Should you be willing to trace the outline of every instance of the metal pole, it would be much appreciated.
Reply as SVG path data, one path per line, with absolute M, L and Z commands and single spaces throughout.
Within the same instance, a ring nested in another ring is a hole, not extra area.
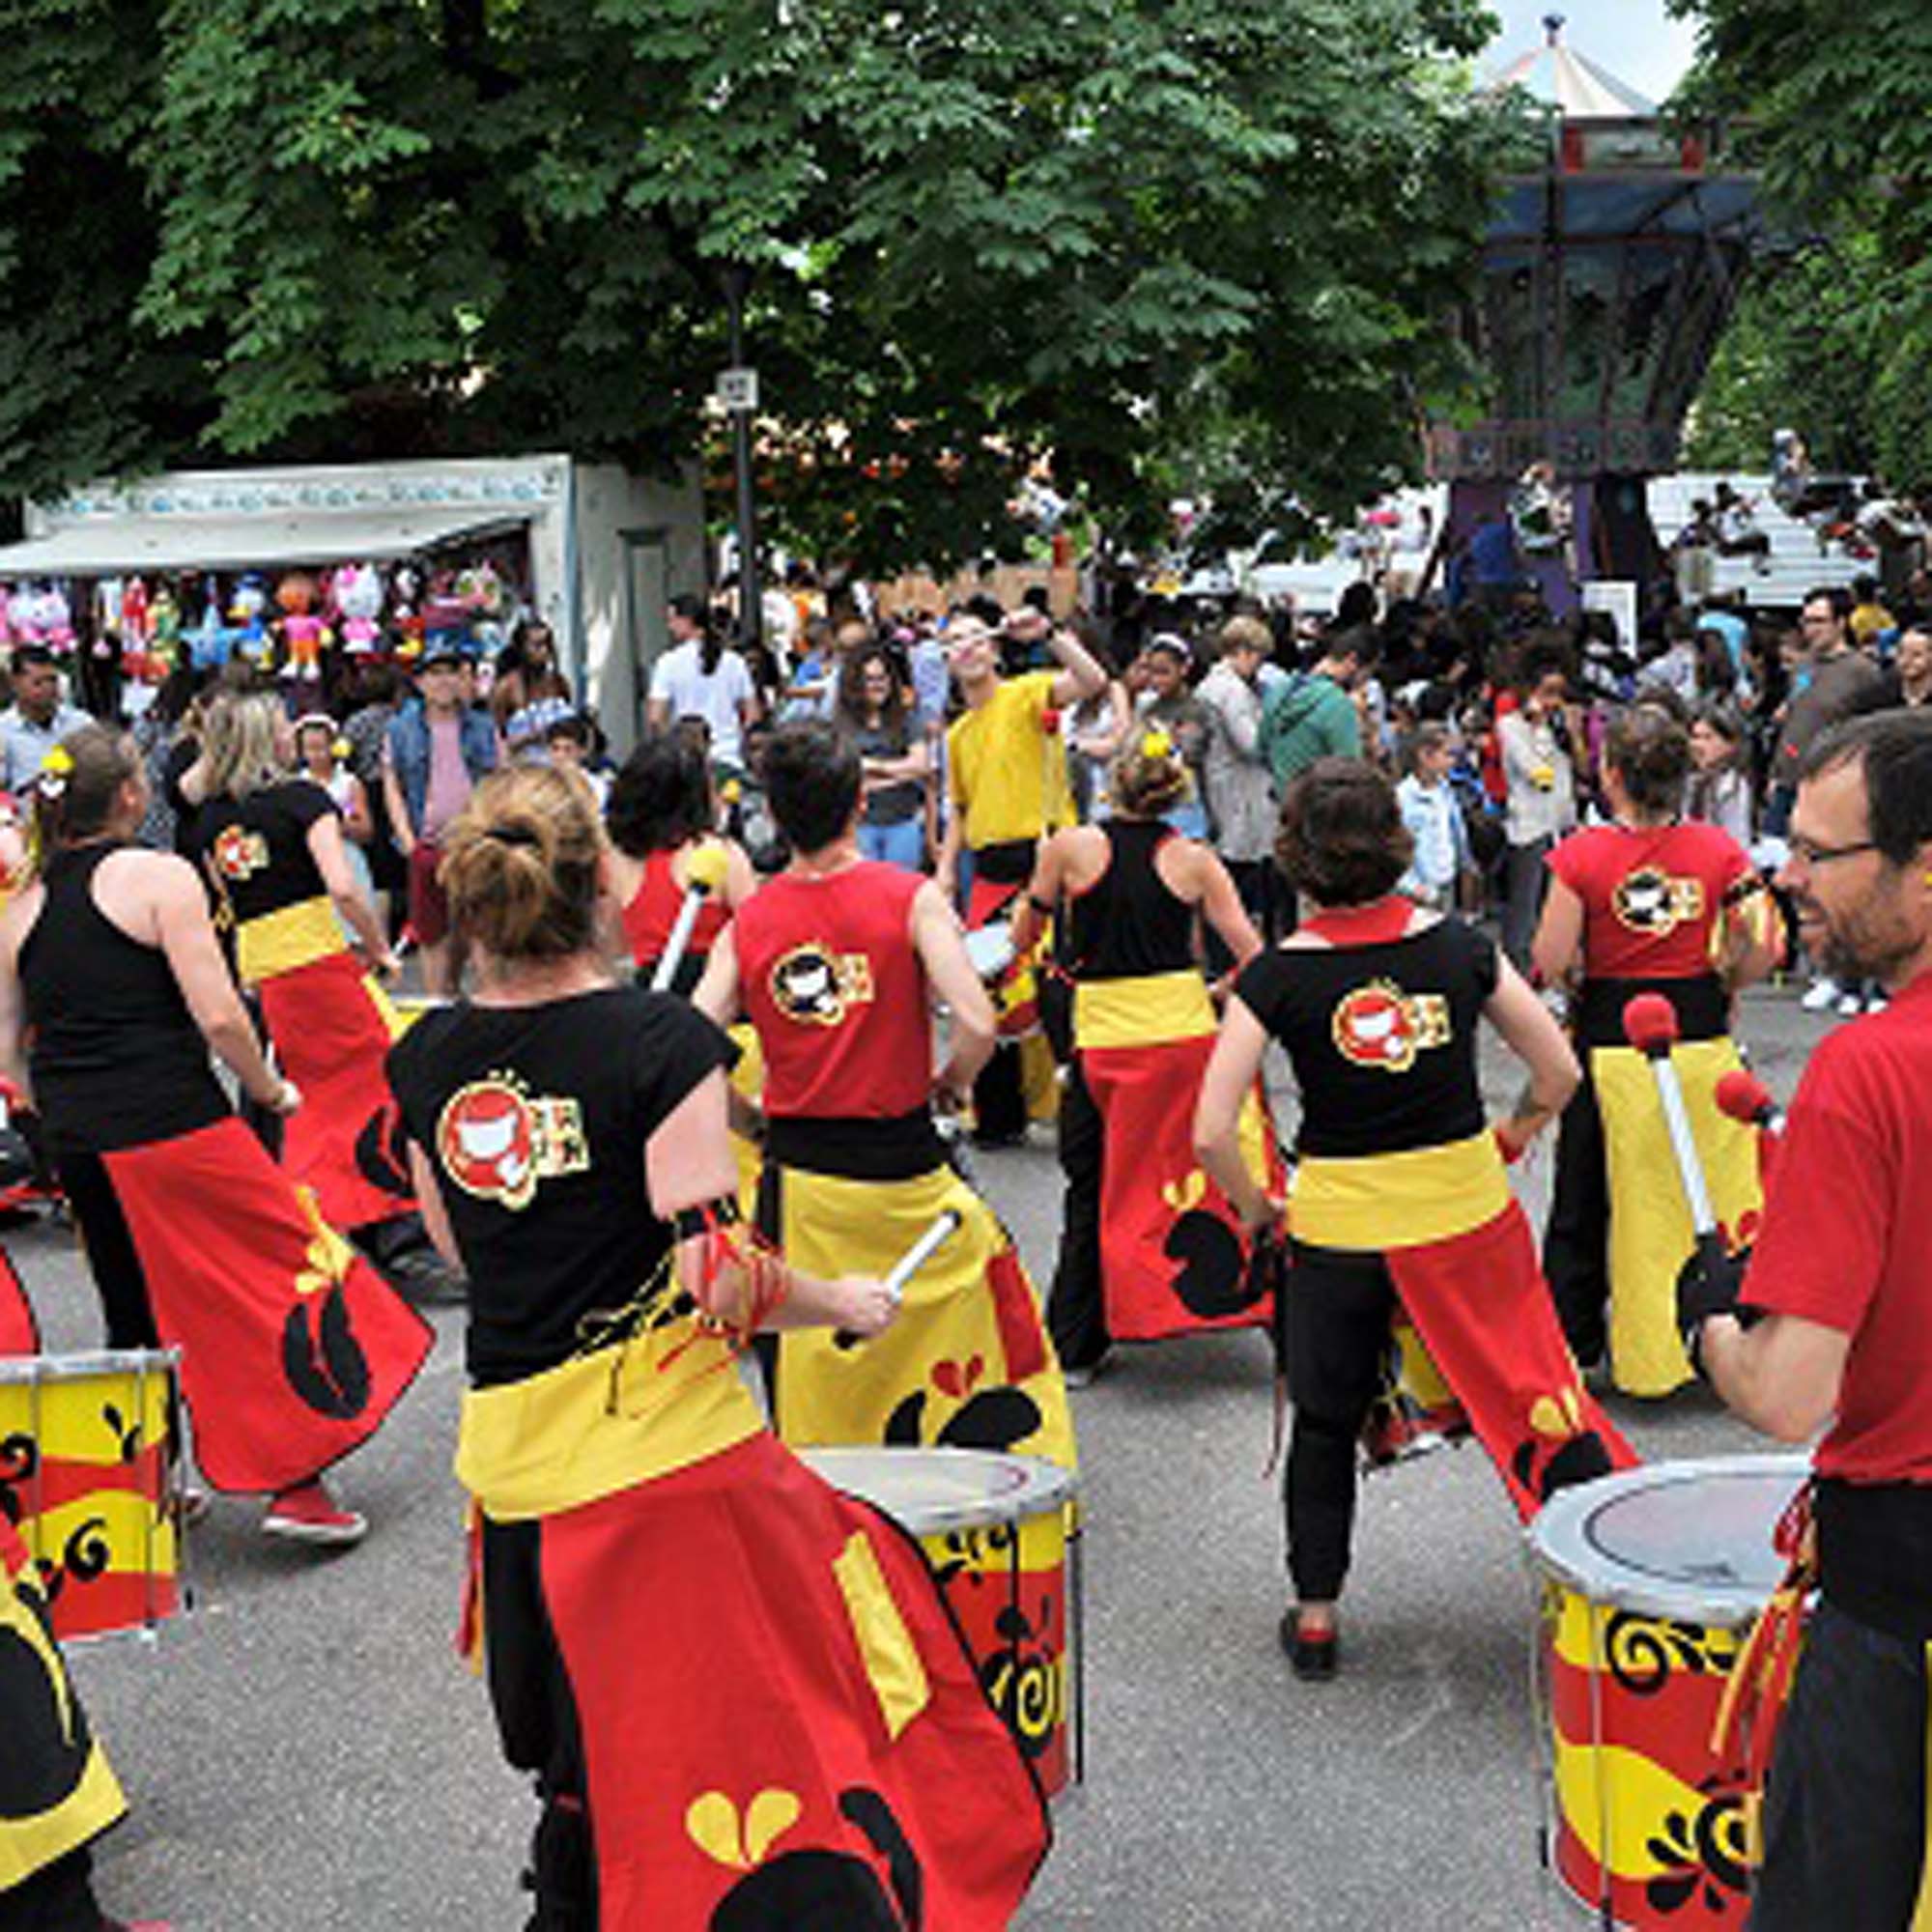
M 756 646 L 762 640 L 762 610 L 753 465 L 751 411 L 746 407 L 732 410 L 738 551 L 739 638 L 746 646 Z M 729 353 L 732 367 L 744 367 L 744 300 L 748 276 L 743 264 L 732 263 L 724 271 L 728 312 Z

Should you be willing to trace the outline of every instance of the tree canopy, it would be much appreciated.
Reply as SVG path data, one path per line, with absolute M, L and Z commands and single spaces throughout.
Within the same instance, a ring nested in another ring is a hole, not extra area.
M 1418 414 L 1470 376 L 1440 318 L 1468 276 L 1514 110 L 1472 94 L 1467 68 L 1493 24 L 1473 0 L 0 0 L 11 50 L 0 94 L 0 493 L 41 494 L 92 473 L 233 457 L 283 460 L 556 447 L 662 469 L 692 454 L 724 347 L 725 268 L 748 270 L 748 354 L 763 377 L 765 482 L 797 533 L 872 563 L 952 556 L 1000 541 L 1013 479 L 1049 451 L 1058 486 L 1126 525 L 1208 466 L 1266 469 L 1336 506 L 1415 462 Z
M 1871 0 L 1851 15 L 1832 0 L 1678 0 L 1678 11 L 1700 19 L 1700 60 L 1683 98 L 1690 106 L 1741 119 L 1744 153 L 1763 173 L 1767 194 L 1787 229 L 1810 239 L 1804 248 L 1747 294 L 1707 384 L 1692 460 L 1762 465 L 1776 426 L 1802 430 L 1816 459 L 1851 469 L 1877 469 L 1899 487 L 1932 486 L 1932 388 L 1922 378 L 1932 354 L 1932 14 L 1919 0 Z

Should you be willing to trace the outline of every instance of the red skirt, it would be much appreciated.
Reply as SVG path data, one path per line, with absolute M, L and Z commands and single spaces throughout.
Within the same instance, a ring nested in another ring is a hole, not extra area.
M 395 1099 L 388 1089 L 384 1063 L 397 1031 L 385 996 L 352 954 L 342 951 L 267 978 L 257 987 L 264 1016 L 283 1072 L 301 1092 L 303 1103 L 285 1124 L 281 1164 L 295 1182 L 313 1190 L 325 1220 L 334 1228 L 351 1229 L 395 1217 L 416 1207 Z
M 40 1353 L 40 1339 L 36 1319 L 10 1256 L 0 1247 L 0 1357 Z
M 192 1133 L 102 1155 L 143 1270 L 156 1329 L 165 1344 L 183 1349 L 182 1388 L 193 1415 L 197 1461 L 215 1488 L 243 1492 L 274 1492 L 314 1476 L 372 1435 L 413 1378 L 433 1346 L 433 1331 L 317 1212 L 239 1120 L 231 1117 Z
M 601 1924 L 611 1928 L 923 1924 L 950 1932 L 996 1932 L 1010 1922 L 1050 1838 L 1039 1790 L 992 1707 L 916 1544 L 882 1516 L 833 1492 L 763 1432 L 674 1473 L 539 1521 L 540 1589 L 582 1742 Z

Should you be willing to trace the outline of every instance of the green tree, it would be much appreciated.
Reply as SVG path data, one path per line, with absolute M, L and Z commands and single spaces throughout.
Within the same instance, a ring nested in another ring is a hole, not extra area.
M 692 450 L 723 349 L 722 273 L 735 262 L 750 271 L 750 340 L 771 412 L 760 461 L 781 526 L 872 565 L 1005 546 L 1013 480 L 1049 451 L 1060 485 L 1129 528 L 1187 467 L 1198 431 L 1335 506 L 1415 460 L 1418 410 L 1469 378 L 1436 318 L 1464 284 L 1515 109 L 1472 95 L 1466 70 L 1492 24 L 1473 0 L 1060 0 L 1051 10 L 1015 0 L 0 0 L 18 55 L 0 82 L 0 490 L 38 491 L 96 469 L 210 456 L 311 457 L 554 445 L 662 468 Z
M 1804 432 L 1815 457 L 1852 469 L 1879 470 L 1899 487 L 1932 486 L 1932 391 L 1922 380 L 1932 350 L 1932 14 L 1918 0 L 1871 0 L 1852 16 L 1831 0 L 1678 0 L 1678 11 L 1700 19 L 1700 60 L 1684 97 L 1688 106 L 1742 119 L 1745 155 L 1761 170 L 1768 197 L 1787 229 L 1815 238 L 1788 266 L 1768 270 L 1745 300 L 1710 373 L 1691 455 L 1763 462 L 1771 429 L 1788 423 Z

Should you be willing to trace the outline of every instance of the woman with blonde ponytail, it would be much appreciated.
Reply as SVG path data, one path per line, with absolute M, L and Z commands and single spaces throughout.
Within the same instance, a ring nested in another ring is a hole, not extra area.
M 286 1118 L 301 1104 L 298 1090 L 270 1066 L 227 970 L 196 872 L 182 859 L 132 845 L 149 799 L 146 776 L 131 738 L 92 724 L 56 746 L 36 787 L 37 874 L 0 917 L 0 1069 L 16 1076 L 26 1057 L 48 1148 L 83 1234 L 113 1348 L 180 1347 L 198 1463 L 217 1489 L 274 1495 L 264 1528 L 296 1541 L 336 1545 L 359 1540 L 367 1525 L 332 1499 L 319 1473 L 373 1434 L 420 1365 L 432 1340 L 422 1323 L 321 1219 L 234 1114 L 208 1063 L 212 1048 L 258 1106 Z
M 475 996 L 424 1016 L 388 1056 L 419 1193 L 438 1242 L 471 1280 L 458 1472 L 476 1504 L 482 1642 L 506 1757 L 534 1776 L 543 1808 L 529 1876 L 539 1925 L 894 1924 L 915 1917 L 965 1932 L 1006 1926 L 1045 1846 L 1037 1797 L 909 1542 L 809 1473 L 771 1435 L 733 1360 L 757 1328 L 822 1325 L 872 1337 L 893 1322 L 896 1300 L 880 1280 L 801 1275 L 745 1236 L 734 1209 L 738 1176 L 726 1130 L 725 1037 L 685 1000 L 614 980 L 600 941 L 612 908 L 612 871 L 592 805 L 563 772 L 521 766 L 486 779 L 446 836 L 443 879 L 456 930 L 480 961 Z M 782 1853 L 745 1863 L 735 1814 L 721 1824 L 710 1797 L 785 1793 Z
M 1115 758 L 1109 778 L 1114 815 L 1105 823 L 1056 832 L 1041 850 L 1013 936 L 1024 950 L 1055 919 L 1060 972 L 1072 982 L 1072 1054 L 1060 1115 L 1060 1152 L 1065 1187 L 1062 1240 L 1047 1314 L 1054 1341 L 1074 1385 L 1093 1378 L 1115 1340 L 1150 1340 L 1201 1328 L 1266 1322 L 1266 1296 L 1250 1287 L 1249 1250 L 1228 1203 L 1201 1177 L 1188 1131 L 1195 1095 L 1214 1040 L 1215 1014 L 1199 959 L 1198 923 L 1205 919 L 1240 966 L 1262 947 L 1225 866 L 1208 846 L 1173 829 L 1170 816 L 1193 798 L 1193 781 L 1181 749 L 1163 727 L 1135 727 Z M 1257 1109 L 1248 1147 L 1259 1179 L 1269 1185 L 1280 1165 L 1263 1111 Z

